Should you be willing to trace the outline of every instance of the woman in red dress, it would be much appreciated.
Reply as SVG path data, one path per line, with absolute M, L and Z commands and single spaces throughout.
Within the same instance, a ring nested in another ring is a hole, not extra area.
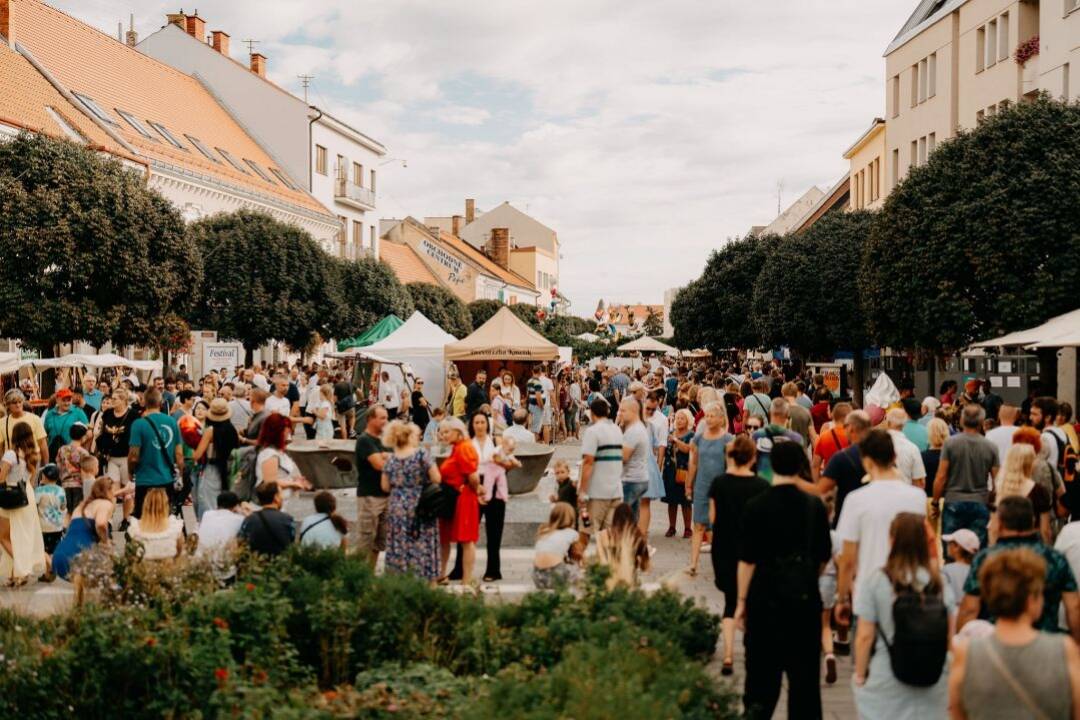
M 459 419 L 453 418 L 441 422 L 440 427 L 443 442 L 452 446 L 451 453 L 439 468 L 443 483 L 459 491 L 455 512 L 452 520 L 439 520 L 439 533 L 442 571 L 439 582 L 443 584 L 447 581 L 446 571 L 452 543 L 460 543 L 462 558 L 462 585 L 469 584 L 474 564 L 479 531 L 480 480 L 478 475 L 479 455 L 470 440 L 465 424 Z

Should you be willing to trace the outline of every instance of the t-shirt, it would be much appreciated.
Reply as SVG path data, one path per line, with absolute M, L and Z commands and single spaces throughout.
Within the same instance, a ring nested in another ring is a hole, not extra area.
M 1047 461 L 1054 467 L 1059 467 L 1059 462 L 1060 452 L 1069 441 L 1068 437 L 1061 428 L 1056 426 L 1046 428 L 1041 437 L 1043 447 L 1048 449 Z
M 88 391 L 84 391 L 83 395 L 85 404 L 93 411 L 96 411 L 100 410 L 103 394 L 101 391 L 95 388 L 95 389 Z
M 958 562 L 949 562 L 944 565 L 942 569 L 942 574 L 945 578 L 952 589 L 954 598 L 961 598 L 963 595 L 963 588 L 971 568 L 970 565 Z
M 553 404 L 554 384 L 552 380 L 545 375 L 542 375 L 539 380 L 543 390 L 544 399 L 546 408 L 551 408 Z
M 790 441 L 803 445 L 803 438 L 795 432 L 774 424 L 770 424 L 761 430 L 755 432 L 751 437 L 755 442 L 757 449 L 757 474 L 771 483 L 773 476 L 771 464 L 771 452 L 775 443 Z
M 814 449 L 815 454 L 821 457 L 823 462 L 823 467 L 827 466 L 832 457 L 838 452 L 850 446 L 850 442 L 847 438 L 845 430 L 841 427 L 833 426 L 820 433 Z
M 228 403 L 231 411 L 230 421 L 238 432 L 242 432 L 247 428 L 252 415 L 250 404 L 247 400 L 241 399 L 234 399 Z
M 413 423 L 424 429 L 430 421 L 430 412 L 428 407 L 424 406 L 421 402 L 424 398 L 423 392 L 415 389 L 411 394 L 411 401 L 410 416 Z
M 1006 458 L 1008 451 L 1012 445 L 1012 437 L 1018 428 L 1014 425 L 1001 426 L 996 427 L 986 433 L 986 439 L 992 443 L 998 450 L 998 467 L 1004 467 Z
M 251 440 L 257 440 L 264 422 L 269 414 L 265 408 L 257 412 L 252 415 L 244 435 L 245 438 Z
M 124 413 L 118 414 L 112 406 L 102 413 L 102 431 L 97 441 L 98 450 L 108 456 L 120 458 L 128 456 L 131 427 L 140 416 L 139 409 L 131 405 Z
M 929 448 L 928 431 L 926 427 L 913 420 L 909 420 L 903 426 L 902 431 L 905 437 L 914 444 L 920 453 Z
M 295 526 L 292 516 L 273 508 L 263 508 L 244 519 L 239 532 L 239 537 L 246 542 L 253 552 L 269 555 L 276 555 L 285 551 L 295 538 Z
M 622 445 L 633 449 L 629 459 L 624 461 L 622 471 L 622 483 L 647 483 L 649 479 L 648 457 L 653 449 L 651 436 L 648 430 L 642 422 L 638 421 L 626 428 L 623 432 Z
M 933 496 L 933 487 L 939 466 L 942 452 L 940 448 L 924 451 L 921 455 L 922 461 L 927 474 L 926 477 L 926 492 L 929 498 Z
M 175 463 L 175 450 L 180 441 L 180 429 L 175 419 L 159 411 L 137 419 L 131 427 L 129 443 L 131 447 L 140 449 L 138 465 L 135 470 L 135 485 L 140 486 L 163 486 L 173 483 L 173 463 Z M 157 440 L 159 434 L 162 442 Z
M 66 511 L 66 495 L 62 487 L 57 484 L 41 484 L 35 490 L 41 529 L 41 532 L 46 533 L 62 532 L 64 528 L 64 515 Z
M 926 478 L 926 472 L 919 449 L 900 431 L 890 430 L 889 433 L 892 438 L 896 455 L 896 467 L 909 483 L 920 478 Z
M 401 391 L 397 383 L 392 380 L 387 380 L 380 383 L 379 392 L 379 396 L 380 400 L 388 410 L 399 408 Z
M 988 499 L 988 484 L 992 469 L 998 465 L 998 451 L 996 446 L 981 435 L 963 432 L 949 438 L 944 445 L 941 459 L 949 463 L 944 498 L 946 502 L 961 502 L 968 501 L 986 503 Z
M 744 401 L 744 411 L 748 416 L 754 416 L 759 418 L 768 424 L 770 417 L 771 399 L 768 394 L 760 393 L 755 393 L 746 397 Z
M 747 503 L 770 487 L 769 482 L 758 476 L 741 476 L 728 473 L 714 479 L 710 486 L 709 497 L 715 504 L 716 512 L 714 527 L 714 560 L 722 555 L 734 557 L 742 538 L 743 518 Z
M 10 415 L 5 416 L 0 424 L 0 449 L 10 449 L 13 430 L 20 423 L 30 424 L 35 442 L 40 443 L 41 440 L 46 440 L 48 436 L 41 418 L 37 415 L 33 413 L 24 411 L 18 419 Z
M 629 376 L 620 371 L 613 376 L 610 381 L 610 384 L 614 390 L 618 392 L 620 398 L 625 397 L 631 383 Z
M 265 408 L 268 412 L 282 415 L 289 416 L 291 412 L 291 403 L 287 395 L 281 398 L 275 394 L 271 394 L 265 401 Z
M 66 488 L 82 488 L 82 483 L 80 466 L 83 459 L 89 456 L 90 452 L 80 444 L 73 442 L 62 447 L 58 453 L 55 462 L 59 468 L 60 474 L 60 486 Z
M 322 513 L 316 513 L 303 518 L 300 529 L 300 542 L 302 546 L 312 546 L 331 549 L 340 547 L 343 536 L 326 514 Z
M 62 441 L 63 445 L 71 442 L 70 431 L 71 427 L 77 422 L 88 425 L 89 421 L 81 408 L 72 406 L 68 412 L 62 414 L 55 407 L 48 410 L 43 418 L 43 422 L 50 444 L 58 438 Z
M 623 498 L 622 485 L 622 465 L 623 435 L 617 426 L 607 418 L 587 426 L 582 437 L 582 456 L 592 456 L 594 460 L 592 474 L 587 490 L 588 497 L 598 499 L 619 499 Z
M 812 425 L 812 419 L 809 410 L 795 403 L 789 403 L 789 407 L 790 429 L 801 436 L 804 447 L 809 447 L 810 437 L 810 428 Z
M 666 447 L 670 432 L 669 433 L 668 418 L 658 410 L 647 421 L 649 425 L 653 446 L 654 448 L 661 447 Z
M 538 378 L 531 378 L 526 382 L 527 404 L 530 406 L 538 406 L 540 403 L 537 398 L 537 394 L 543 395 L 544 387 Z
M 907 511 L 924 517 L 926 512 L 926 497 L 924 491 L 899 480 L 878 480 L 870 483 L 849 493 L 839 514 L 837 525 L 837 536 L 840 543 L 857 542 L 859 546 L 856 573 L 857 582 L 855 590 L 856 595 L 860 584 L 870 577 L 872 572 L 885 565 L 890 549 L 890 528 L 895 515 Z
M 219 552 L 227 546 L 230 541 L 237 538 L 241 526 L 245 518 L 242 514 L 225 509 L 214 509 L 205 512 L 199 524 L 197 533 L 198 541 L 196 555 L 203 556 Z
M 801 605 L 801 609 L 819 609 L 821 605 L 818 583 L 819 568 L 830 559 L 832 553 L 827 512 L 821 499 L 803 492 L 792 483 L 767 488 L 748 501 L 742 517 L 742 535 L 738 559 L 756 565 L 747 598 L 747 607 L 751 616 L 776 618 L 770 610 L 778 605 L 794 608 Z M 793 590 L 804 599 L 801 603 Z
M 536 542 L 535 551 L 537 555 L 544 554 L 554 555 L 558 557 L 565 557 L 573 543 L 577 541 L 578 537 L 578 532 L 572 528 L 562 528 L 564 529 L 555 530 L 539 537 Z
M 524 426 L 515 424 L 503 431 L 503 436 L 514 439 L 517 444 L 535 442 L 535 434 L 530 431 Z
M 368 496 L 379 497 L 386 497 L 387 493 L 383 492 L 381 485 L 381 471 L 374 468 L 368 460 L 370 455 L 387 452 L 390 450 L 382 444 L 380 438 L 371 436 L 366 430 L 358 433 L 355 448 L 357 476 L 357 496 L 364 497 Z

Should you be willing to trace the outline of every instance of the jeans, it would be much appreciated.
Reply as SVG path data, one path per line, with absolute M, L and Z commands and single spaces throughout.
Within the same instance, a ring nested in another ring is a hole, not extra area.
M 632 511 L 635 522 L 638 520 L 640 501 L 648 489 L 648 482 L 623 482 L 623 501 L 630 506 Z
M 988 534 L 987 530 L 990 517 L 989 509 L 983 502 L 969 501 L 950 502 L 946 501 L 942 513 L 942 536 L 947 535 L 963 528 L 972 530 L 979 538 L 982 548 L 986 548 L 988 544 Z M 948 557 L 948 543 L 942 541 L 946 557 Z

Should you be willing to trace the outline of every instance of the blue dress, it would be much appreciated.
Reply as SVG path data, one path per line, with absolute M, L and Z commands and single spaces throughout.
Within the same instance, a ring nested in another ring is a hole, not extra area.
M 85 518 L 74 518 L 70 523 L 68 528 L 52 556 L 53 570 L 56 575 L 65 580 L 70 579 L 73 560 L 84 551 L 94 546 L 98 539 L 93 520 Z
M 709 526 L 709 500 L 712 483 L 718 477 L 726 474 L 726 445 L 735 438 L 728 432 L 715 439 L 706 439 L 703 431 L 697 433 L 690 442 L 697 447 L 697 466 L 693 484 L 692 512 L 694 524 Z
M 438 523 L 415 524 L 416 508 L 423 488 L 427 481 L 432 462 L 427 450 L 419 449 L 410 457 L 400 458 L 392 454 L 386 462 L 383 471 L 389 478 L 390 488 L 385 566 L 387 573 L 410 573 L 427 580 L 435 580 L 440 572 Z

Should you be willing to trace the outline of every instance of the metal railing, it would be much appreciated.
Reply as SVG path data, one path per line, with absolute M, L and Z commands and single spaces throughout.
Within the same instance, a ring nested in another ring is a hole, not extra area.
M 346 178 L 336 178 L 335 189 L 335 198 L 346 199 L 374 208 L 376 204 L 376 195 L 374 191 L 357 185 L 351 182 Z

